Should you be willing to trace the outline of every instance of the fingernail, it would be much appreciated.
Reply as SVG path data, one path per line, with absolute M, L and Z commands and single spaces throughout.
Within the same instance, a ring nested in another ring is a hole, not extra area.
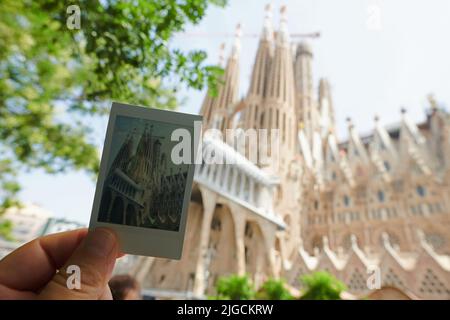
M 99 257 L 105 258 L 110 255 L 111 252 L 114 248 L 116 244 L 116 238 L 112 232 L 106 229 L 102 228 L 98 228 L 93 231 L 88 233 L 85 244 L 86 249 L 92 254 Z

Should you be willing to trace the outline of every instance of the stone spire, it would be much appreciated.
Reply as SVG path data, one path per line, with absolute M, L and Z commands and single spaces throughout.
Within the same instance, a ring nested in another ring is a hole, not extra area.
M 152 158 L 148 158 L 148 155 L 152 154 L 152 147 L 150 139 L 148 132 L 148 126 L 146 125 L 142 133 L 137 146 L 136 151 L 131 160 L 128 173 L 129 177 L 136 183 L 144 182 L 148 177 L 149 166 L 149 162 Z
M 212 119 L 213 115 L 212 111 L 215 100 L 215 99 L 216 98 L 212 97 L 212 94 L 209 88 L 204 98 L 200 111 L 200 113 L 203 117 L 203 124 L 205 128 L 209 128 L 209 125 L 212 124 Z M 224 66 L 224 59 L 225 43 L 220 44 L 219 53 L 219 59 L 218 66 L 219 66 L 223 68 Z
M 348 135 L 347 158 L 349 167 L 356 182 L 366 181 L 364 180 L 368 178 L 370 167 L 370 159 L 365 146 L 354 125 L 351 118 L 347 118 L 348 130 Z
M 318 109 L 320 117 L 320 124 L 322 135 L 324 135 L 330 132 L 335 132 L 335 118 L 333 105 L 330 87 L 328 81 L 323 78 L 319 80 L 318 97 Z
M 114 169 L 121 169 L 122 171 L 126 171 L 127 167 L 132 156 L 133 146 L 133 136 L 135 133 L 136 135 L 136 129 L 134 129 L 132 135 L 128 134 L 126 138 L 118 152 L 111 166 L 110 172 L 114 172 Z
M 220 67 L 224 67 L 225 55 L 225 43 L 223 43 L 220 45 L 219 52 L 219 65 Z
M 289 34 L 287 28 L 286 7 L 284 6 L 280 9 L 281 17 L 280 28 L 276 35 L 275 48 L 273 61 L 269 69 L 266 97 L 273 102 L 276 101 L 285 105 L 285 107 L 293 107 L 294 101 L 294 76 L 292 68 L 292 56 L 289 41 Z
M 265 9 L 265 17 L 264 24 L 260 39 L 252 72 L 249 89 L 246 100 L 246 107 L 243 124 L 247 128 L 259 128 L 261 124 L 263 98 L 266 96 L 267 81 L 269 69 L 273 56 L 273 38 L 272 15 L 272 7 L 269 3 Z
M 419 129 L 417 125 L 408 117 L 406 108 L 402 108 L 401 112 L 400 141 L 400 160 L 404 163 L 413 162 L 423 174 L 429 175 L 432 173 L 431 168 L 431 163 L 429 155 L 429 150 L 426 139 Z M 401 167 L 404 171 L 403 174 L 407 174 L 412 169 L 405 165 Z
M 209 109 L 207 104 L 203 110 L 208 112 L 204 114 L 204 124 L 206 129 L 213 128 L 223 131 L 227 129 L 229 125 L 230 116 L 238 100 L 239 80 L 239 63 L 240 51 L 241 25 L 238 23 L 235 33 L 235 37 L 230 56 L 228 57 L 223 76 L 219 85 L 217 96 L 213 98 L 209 97 L 205 97 L 204 105 L 209 103 Z
M 277 45 L 288 46 L 290 46 L 290 39 L 287 24 L 287 8 L 285 5 L 280 8 L 280 27 L 277 36 Z
M 272 12 L 271 5 L 267 5 L 265 11 L 265 18 L 263 30 L 260 38 L 259 45 L 257 50 L 255 62 L 253 68 L 250 86 L 248 94 L 261 97 L 265 96 L 265 81 L 273 54 L 272 43 L 273 45 L 273 31 L 271 19 L 272 19 Z
M 311 97 L 313 94 L 313 84 L 312 67 L 312 63 L 313 55 L 311 46 L 305 42 L 300 42 L 297 47 L 295 68 L 297 84 L 297 90 L 304 95 Z
M 274 56 L 268 72 L 264 110 L 260 119 L 260 127 L 268 129 L 279 129 L 280 147 L 287 151 L 285 159 L 281 160 L 289 161 L 290 156 L 294 156 L 297 150 L 296 136 L 297 128 L 297 123 L 295 115 L 295 96 L 294 92 L 295 88 L 294 84 L 293 61 L 291 48 L 289 40 L 289 34 L 287 26 L 286 7 L 284 6 L 280 9 L 281 15 L 280 28 L 276 34 Z
M 263 29 L 261 36 L 261 40 L 269 41 L 269 42 L 273 40 L 273 35 L 272 16 L 272 6 L 271 4 L 267 4 L 265 8 L 265 15 Z
M 294 66 L 295 70 L 296 90 L 296 113 L 299 121 L 303 121 L 305 128 L 305 133 L 309 141 L 312 142 L 312 137 L 315 131 L 320 130 L 319 126 L 320 116 L 319 112 L 317 109 L 316 103 L 314 95 L 313 84 L 312 65 L 313 55 L 311 46 L 305 42 L 298 43 Z
M 232 53 L 231 51 L 230 59 L 239 59 L 240 52 L 241 48 L 242 26 L 240 23 L 236 26 L 235 32 L 235 36 L 232 48 Z

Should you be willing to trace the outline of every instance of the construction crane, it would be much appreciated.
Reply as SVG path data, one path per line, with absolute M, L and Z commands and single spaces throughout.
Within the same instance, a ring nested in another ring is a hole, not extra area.
M 231 38 L 235 37 L 235 33 L 182 33 L 178 36 L 184 37 L 188 37 L 209 38 Z M 320 32 L 313 32 L 311 33 L 294 33 L 290 34 L 291 39 L 292 38 L 311 38 L 313 39 L 318 38 L 322 35 L 321 34 Z M 260 34 L 252 33 L 243 33 L 240 37 L 247 38 L 258 38 Z
M 183 33 L 179 36 L 191 37 L 206 38 L 233 38 L 237 37 L 242 38 L 240 37 L 249 38 L 257 38 L 261 35 L 254 33 L 242 33 L 242 25 L 239 23 L 236 28 L 236 31 L 233 33 Z M 290 34 L 290 38 L 310 38 L 315 39 L 321 36 L 320 32 L 314 32 L 310 33 L 294 33 Z M 267 4 L 265 8 L 265 21 L 270 21 L 272 14 L 272 8 L 271 4 Z M 286 21 L 286 6 L 282 6 L 280 10 L 281 18 L 282 21 Z

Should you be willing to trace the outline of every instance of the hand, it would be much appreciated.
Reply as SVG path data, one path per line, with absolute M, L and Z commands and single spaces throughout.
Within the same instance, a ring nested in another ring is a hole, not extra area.
M 120 256 L 117 237 L 113 231 L 102 227 L 88 233 L 87 229 L 83 229 L 59 233 L 42 237 L 27 243 L 11 253 L 0 261 L 0 299 L 112 299 L 108 283 L 114 267 L 116 258 Z M 81 272 L 81 289 L 71 289 L 67 288 L 67 278 L 71 275 L 66 273 L 67 267 L 71 265 L 78 265 Z

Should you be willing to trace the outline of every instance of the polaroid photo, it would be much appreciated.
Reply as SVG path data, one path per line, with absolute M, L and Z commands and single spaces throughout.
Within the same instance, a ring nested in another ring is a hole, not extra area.
M 89 228 L 106 227 L 113 229 L 118 235 L 122 252 L 132 254 L 177 259 L 181 259 L 189 203 L 193 180 L 195 162 L 201 128 L 201 116 L 128 105 L 113 102 L 106 135 Z

